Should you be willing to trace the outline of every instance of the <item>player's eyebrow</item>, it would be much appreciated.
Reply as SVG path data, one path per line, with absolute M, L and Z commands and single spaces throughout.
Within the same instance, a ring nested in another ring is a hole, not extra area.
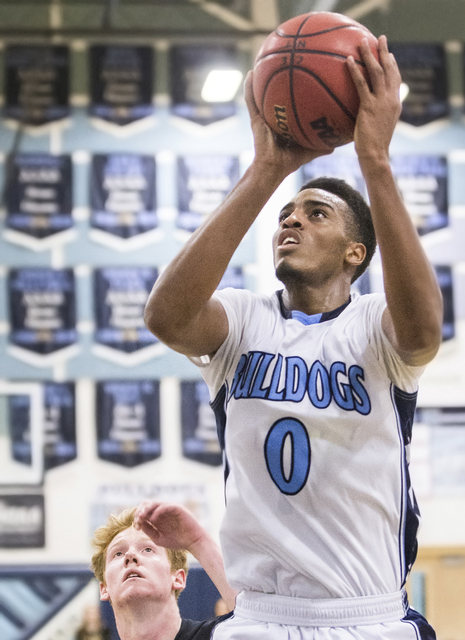
M 333 210 L 336 208 L 329 202 L 319 200 L 312 197 L 311 198 L 305 199 L 302 203 L 305 207 L 317 205 L 315 206 L 324 206 Z M 296 207 L 296 203 L 291 201 L 282 208 L 279 214 L 280 216 L 284 213 L 292 213 Z

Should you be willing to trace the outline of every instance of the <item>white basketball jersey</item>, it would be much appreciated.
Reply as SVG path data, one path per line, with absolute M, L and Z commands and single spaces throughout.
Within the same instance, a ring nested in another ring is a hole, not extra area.
M 279 294 L 261 297 L 247 291 L 227 289 L 215 294 L 225 308 L 229 322 L 229 336 L 208 364 L 199 364 L 210 391 L 224 453 L 226 509 L 220 535 L 228 580 L 233 588 L 301 598 L 345 598 L 392 593 L 402 588 L 415 557 L 419 515 L 409 480 L 406 448 L 410 441 L 416 398 L 417 380 L 423 369 L 404 365 L 381 330 L 381 318 L 386 305 L 383 294 L 360 295 L 333 312 L 309 317 L 300 312 L 286 313 Z

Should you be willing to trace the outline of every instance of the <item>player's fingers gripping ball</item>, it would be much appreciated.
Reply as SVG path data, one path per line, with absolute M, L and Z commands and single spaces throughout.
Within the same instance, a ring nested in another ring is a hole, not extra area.
M 347 57 L 351 54 L 368 78 L 359 48 L 362 38 L 367 38 L 372 52 L 378 60 L 378 42 L 374 35 L 363 25 L 343 15 L 330 12 L 312 12 L 292 18 L 283 23 L 267 37 L 256 57 L 253 78 L 253 94 L 258 109 L 271 129 L 283 140 L 293 141 L 306 148 L 326 150 L 352 142 L 359 103 L 359 97 L 346 63 Z

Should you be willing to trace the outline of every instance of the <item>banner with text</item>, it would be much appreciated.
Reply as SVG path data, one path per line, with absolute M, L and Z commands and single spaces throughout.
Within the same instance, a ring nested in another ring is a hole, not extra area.
M 239 180 L 239 160 L 237 156 L 219 155 L 190 155 L 177 158 L 177 166 L 178 216 L 176 226 L 189 231 L 194 231 L 208 215 L 212 213 L 221 203 Z
M 400 120 L 415 126 L 421 126 L 442 118 L 448 118 L 450 111 L 448 96 L 448 81 L 446 53 L 443 44 L 419 43 L 394 43 L 389 45 L 390 51 L 394 54 L 401 73 L 404 95 Z
M 130 238 L 158 227 L 156 200 L 156 173 L 155 160 L 153 156 L 114 153 L 94 155 L 92 161 L 90 197 L 91 205 L 91 223 L 93 227 L 122 238 Z
M 101 459 L 116 463 L 126 467 L 134 467 L 145 462 L 157 459 L 161 454 L 160 427 L 160 404 L 159 381 L 153 380 L 137 380 L 127 381 L 120 380 L 97 382 L 96 399 L 96 417 L 98 444 L 98 455 Z
M 124 126 L 153 114 L 153 84 L 154 52 L 151 47 L 143 46 L 111 45 L 93 45 L 89 51 L 90 99 L 89 113 L 90 115 L 120 126 Z
M 55 156 L 48 154 L 31 153 L 14 155 L 7 160 L 5 196 L 7 213 L 6 224 L 9 228 L 39 239 L 50 236 L 73 226 L 72 209 L 72 164 L 70 155 Z
M 5 105 L 3 109 L 4 117 L 16 120 L 23 124 L 30 125 L 41 125 L 65 118 L 70 114 L 69 99 L 69 51 L 66 46 L 30 45 L 11 45 L 6 48 L 5 57 Z
M 208 102 L 202 98 L 202 90 L 210 71 L 225 69 L 239 69 L 236 47 L 232 46 L 209 44 L 207 45 L 183 45 L 173 46 L 170 51 L 171 112 L 177 116 L 194 122 L 201 125 L 208 125 L 232 116 L 236 114 L 236 104 L 234 99 L 221 102 Z
M 394 155 L 391 159 L 391 166 L 399 189 L 402 195 L 404 203 L 420 235 L 424 235 L 435 230 L 446 227 L 449 223 L 448 218 L 448 167 L 446 157 L 434 155 Z
M 146 328 L 143 318 L 145 303 L 158 275 L 157 269 L 149 267 L 108 267 L 94 270 L 94 300 L 96 331 L 95 336 L 95 342 L 123 352 L 131 353 L 154 344 L 159 340 Z
M 14 345 L 43 355 L 52 353 L 77 342 L 76 315 L 75 284 L 74 273 L 72 269 L 55 269 L 39 267 L 31 268 L 26 268 L 11 269 L 8 279 L 10 310 L 10 322 L 11 326 L 10 339 Z

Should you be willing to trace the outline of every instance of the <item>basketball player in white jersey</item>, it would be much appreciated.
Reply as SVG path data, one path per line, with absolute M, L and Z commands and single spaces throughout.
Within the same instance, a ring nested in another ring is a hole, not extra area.
M 196 233 L 157 280 L 146 308 L 146 324 L 159 339 L 196 362 L 209 386 L 224 452 L 226 487 L 226 511 L 220 534 L 227 576 L 232 587 L 239 590 L 234 617 L 224 623 L 215 638 L 333 640 L 337 639 L 430 640 L 436 637 L 428 623 L 408 605 L 403 585 L 415 558 L 419 514 L 408 475 L 408 451 L 419 376 L 435 355 L 441 342 L 442 300 L 438 284 L 395 184 L 389 162 L 389 145 L 400 113 L 398 68 L 383 35 L 379 40 L 379 63 L 364 41 L 360 49 L 370 78 L 368 84 L 351 57 L 346 61 L 361 100 L 355 131 L 355 148 L 369 194 L 372 215 L 361 197 L 343 182 L 326 178 L 307 184 L 281 211 L 273 244 L 276 272 L 285 289 L 272 297 L 236 290 L 215 291 L 238 244 L 284 177 L 322 153 L 295 147 L 282 149 L 257 111 L 251 92 L 251 75 L 246 82 L 246 97 L 255 143 L 255 158 L 234 190 Z M 364 271 L 374 251 L 374 230 L 382 259 L 385 294 L 351 295 L 351 283 Z

